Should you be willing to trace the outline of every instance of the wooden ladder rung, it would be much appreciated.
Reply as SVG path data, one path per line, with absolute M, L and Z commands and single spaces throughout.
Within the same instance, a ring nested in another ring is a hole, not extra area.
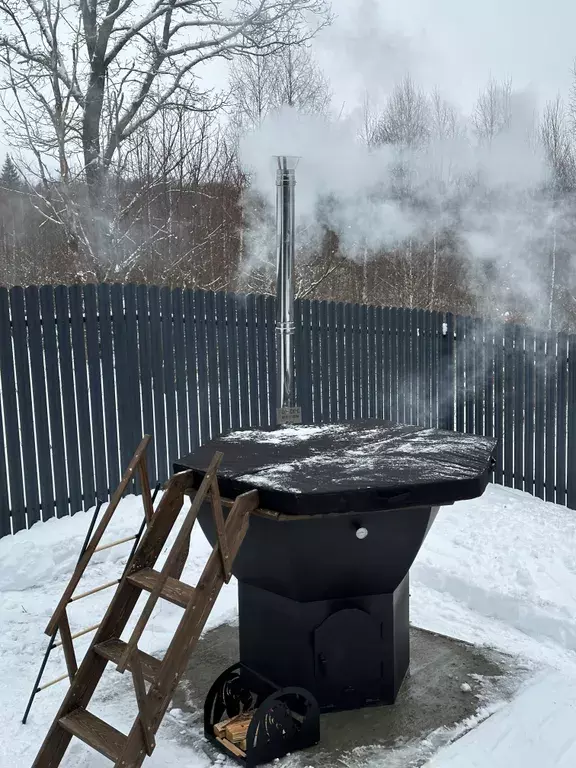
M 56 684 L 65 680 L 69 680 L 69 676 L 67 672 L 66 674 L 62 675 L 57 678 L 50 681 L 37 688 L 37 692 L 40 692 Z
M 112 639 L 103 643 L 95 645 L 93 650 L 102 657 L 116 664 L 118 664 L 126 649 L 127 643 L 119 639 Z M 161 661 L 150 655 L 138 649 L 137 652 L 140 659 L 141 666 L 144 679 L 150 682 L 154 682 L 158 676 L 161 666 Z M 130 662 L 127 667 L 130 669 Z
M 116 580 L 106 583 L 92 589 L 71 597 L 69 602 L 74 602 L 109 588 L 116 585 L 120 583 L 120 579 L 116 579 Z
M 100 625 L 96 624 L 79 631 L 71 635 L 71 639 L 73 640 L 98 629 Z M 63 641 L 58 641 L 54 643 L 53 648 L 61 647 Z
M 94 553 L 100 552 L 113 547 L 118 546 L 125 543 L 136 540 L 137 536 L 133 535 L 128 537 L 127 537 L 99 546 L 94 549 Z
M 195 594 L 195 588 L 171 577 L 168 577 L 160 595 L 168 601 L 186 609 Z M 150 568 L 146 568 L 129 575 L 127 579 L 130 583 L 147 591 L 152 592 L 161 573 Z
M 80 707 L 59 719 L 59 724 L 67 731 L 115 763 L 121 756 L 127 742 L 127 737 L 115 728 L 86 710 Z

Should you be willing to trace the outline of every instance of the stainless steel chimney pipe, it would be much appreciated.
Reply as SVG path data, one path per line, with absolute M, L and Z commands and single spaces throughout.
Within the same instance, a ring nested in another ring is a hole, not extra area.
M 301 423 L 301 412 L 296 406 L 294 382 L 294 339 L 295 329 L 294 306 L 295 213 L 295 169 L 298 162 L 297 157 L 277 156 L 276 183 L 277 187 L 276 210 L 277 241 L 276 245 L 277 265 L 277 292 L 276 335 L 278 368 L 277 375 L 277 424 Z

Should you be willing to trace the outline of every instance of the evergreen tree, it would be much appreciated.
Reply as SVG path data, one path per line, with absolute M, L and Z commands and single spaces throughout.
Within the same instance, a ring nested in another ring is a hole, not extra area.
M 11 189 L 17 189 L 20 185 L 19 173 L 10 155 L 7 155 L 4 163 L 0 177 L 0 186 Z

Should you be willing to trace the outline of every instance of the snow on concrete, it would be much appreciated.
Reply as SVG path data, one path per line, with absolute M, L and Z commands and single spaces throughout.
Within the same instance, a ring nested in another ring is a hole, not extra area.
M 520 655 L 552 670 L 523 692 L 511 706 L 505 704 L 475 728 L 431 759 L 430 768 L 530 767 L 575 766 L 573 725 L 576 689 L 576 513 L 512 490 L 490 485 L 483 497 L 441 509 L 412 570 L 412 622 L 418 626 Z M 66 684 L 59 684 L 39 694 L 26 727 L 19 723 L 47 641 L 43 631 L 74 565 L 89 523 L 90 513 L 79 513 L 72 518 L 38 523 L 30 530 L 0 540 L 0 709 L 4 717 L 0 751 L 0 768 L 28 768 L 63 696 Z M 158 737 L 158 748 L 146 764 L 153 768 L 180 766 L 202 768 L 211 764 L 200 737 L 192 749 L 189 745 L 190 730 L 175 712 L 167 717 Z M 130 675 L 121 676 L 109 667 L 90 709 L 122 729 L 127 729 L 135 716 L 135 704 Z M 161 601 L 140 644 L 146 651 L 160 656 L 166 648 L 182 610 Z M 100 553 L 80 585 L 82 592 L 120 575 L 131 545 L 127 544 Z M 126 537 L 138 529 L 143 515 L 140 500 L 130 496 L 121 503 L 104 541 Z M 102 617 L 112 594 L 108 590 L 73 604 L 70 613 L 73 631 L 95 623 Z M 195 584 L 210 547 L 197 529 L 183 579 Z M 75 740 L 63 768 L 99 768 L 110 764 Z M 233 583 L 223 589 L 210 620 L 210 626 L 233 619 L 236 611 L 236 591 Z M 422 744 L 411 747 L 414 759 L 431 756 L 447 741 L 446 735 L 431 734 Z M 380 758 L 378 748 L 367 744 L 367 753 L 357 763 L 374 768 L 396 765 L 389 752 Z M 526 759 L 515 762 L 513 745 L 525 739 L 528 732 L 542 741 L 540 753 L 522 745 Z M 44 680 L 58 676 L 65 668 L 60 650 L 56 652 L 50 662 Z M 80 656 L 89 643 L 90 635 L 77 642 Z M 398 754 L 398 765 L 410 765 L 406 751 Z M 287 764 L 308 765 L 295 756 Z M 451 735 L 451 739 L 462 734 L 462 727 Z

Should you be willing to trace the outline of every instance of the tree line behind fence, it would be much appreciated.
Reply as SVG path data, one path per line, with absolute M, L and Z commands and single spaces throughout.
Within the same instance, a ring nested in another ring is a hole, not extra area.
M 226 429 L 272 424 L 276 408 L 275 299 L 271 296 L 111 284 L 0 289 L 0 536 L 19 531 L 42 519 L 71 514 L 110 497 L 143 432 L 155 437 L 148 458 L 152 482 L 166 480 L 174 460 Z M 425 426 L 493 435 L 500 439 L 494 481 L 576 509 L 576 482 L 569 461 L 576 462 L 576 364 L 576 336 L 538 332 L 516 324 L 494 325 L 487 321 L 435 312 L 320 301 L 297 301 L 296 388 L 305 423 L 376 417 Z

